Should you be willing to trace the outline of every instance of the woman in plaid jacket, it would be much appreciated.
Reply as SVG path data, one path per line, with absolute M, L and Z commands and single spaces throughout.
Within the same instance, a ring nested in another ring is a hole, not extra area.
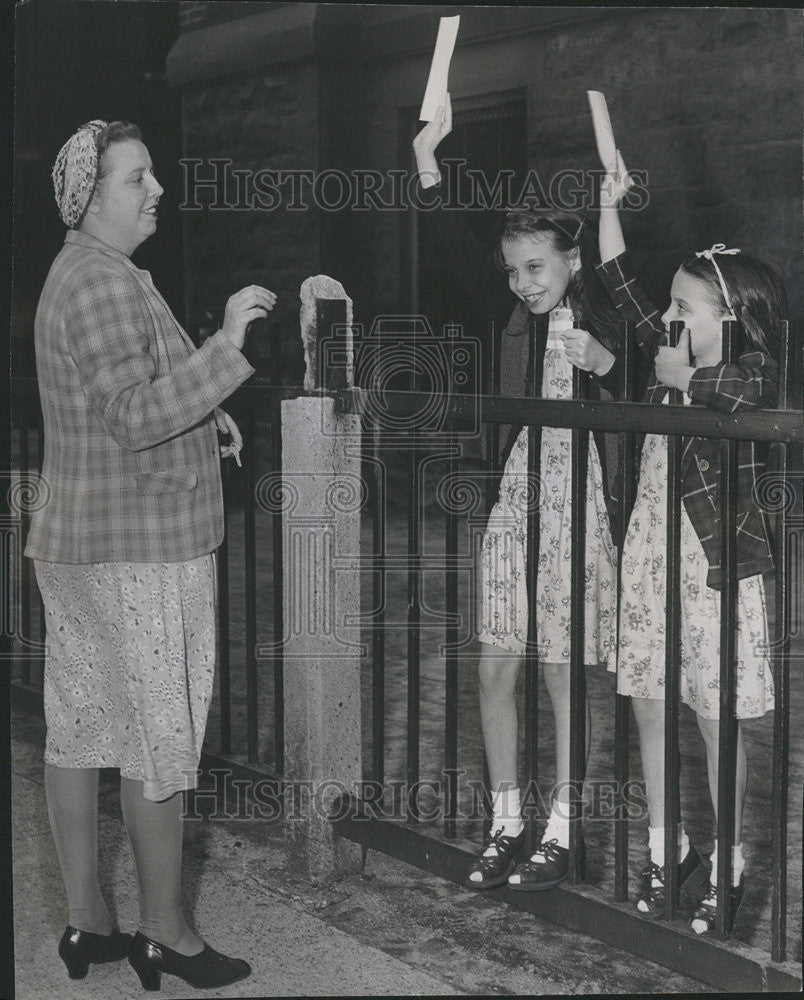
M 623 318 L 635 323 L 641 347 L 657 353 L 646 401 L 659 404 L 667 401 L 669 387 L 683 391 L 685 402 L 731 413 L 742 409 L 774 406 L 777 400 L 779 333 L 788 308 L 783 283 L 768 266 L 719 244 L 684 261 L 672 281 L 670 308 L 661 316 L 639 285 L 625 250 L 617 209 L 629 183 L 620 155 L 601 186 L 600 275 Z M 638 725 L 648 803 L 650 864 L 643 874 L 637 906 L 644 913 L 661 912 L 664 904 L 664 710 L 666 490 L 667 486 L 666 437 L 648 434 L 642 443 L 638 492 L 622 554 L 618 679 L 618 693 L 630 695 Z M 720 441 L 693 436 L 684 440 L 682 457 L 681 580 L 681 697 L 694 711 L 705 743 L 712 805 L 717 811 L 721 555 L 722 528 L 719 491 Z M 767 453 L 759 443 L 739 442 L 736 531 L 738 594 L 736 717 L 757 718 L 773 708 L 773 682 L 768 655 L 767 620 L 762 573 L 773 568 L 767 516 L 756 504 L 757 479 L 765 468 Z M 736 807 L 731 889 L 733 919 L 743 895 L 742 813 L 746 789 L 747 761 L 741 726 L 738 720 Z M 717 846 L 715 841 L 710 882 L 690 924 L 700 934 L 715 927 Z M 735 318 L 744 345 L 735 365 L 722 362 L 722 322 Z M 698 866 L 699 856 L 680 825 L 678 885 L 684 884 Z M 667 323 L 679 320 L 686 325 L 677 347 L 661 346 Z
M 178 975 L 193 986 L 220 986 L 248 975 L 250 966 L 209 949 L 186 925 L 181 899 L 182 790 L 194 787 L 213 681 L 216 633 L 215 551 L 224 534 L 219 455 L 235 455 L 243 443 L 236 425 L 218 406 L 254 371 L 241 352 L 248 323 L 273 308 L 275 294 L 253 285 L 228 299 L 223 327 L 197 351 L 144 271 L 134 266 L 129 255 L 156 230 L 158 201 L 163 193 L 136 125 L 95 120 L 81 127 L 62 148 L 52 174 L 59 210 L 69 231 L 43 287 L 35 322 L 37 372 L 46 433 L 42 474 L 50 500 L 33 518 L 25 555 L 32 557 L 45 608 L 47 639 L 44 691 L 47 732 L 45 775 L 49 814 L 68 899 L 69 923 L 58 948 L 72 978 L 84 978 L 90 964 L 129 958 L 146 988 L 158 988 L 160 971 Z M 100 767 L 120 768 L 122 811 L 135 856 L 140 894 L 140 927 L 135 939 L 114 929 L 97 878 L 97 787 Z M 226 448 L 218 446 L 217 429 L 232 436 Z

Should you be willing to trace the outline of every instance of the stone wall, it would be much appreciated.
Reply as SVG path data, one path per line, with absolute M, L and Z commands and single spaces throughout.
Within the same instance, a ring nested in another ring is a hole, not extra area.
M 606 92 L 618 141 L 629 167 L 648 171 L 649 204 L 625 218 L 626 235 L 653 291 L 664 299 L 676 263 L 689 250 L 724 242 L 775 261 L 786 277 L 794 317 L 801 316 L 801 15 L 787 9 L 603 9 L 461 8 L 462 26 L 450 77 L 454 99 L 472 99 L 503 92 L 524 92 L 527 104 L 529 161 L 543 179 L 568 166 L 584 170 L 598 167 L 585 90 Z M 168 62 L 169 79 L 183 90 L 186 156 L 229 156 L 237 168 L 390 169 L 412 166 L 407 129 L 421 98 L 439 15 L 453 9 L 403 6 L 247 4 L 236 22 L 220 5 L 187 5 L 183 35 Z M 272 210 L 185 213 L 187 276 L 191 311 L 222 304 L 224 297 L 248 281 L 264 282 L 280 294 L 277 317 L 290 339 L 286 351 L 286 378 L 294 382 L 301 371 L 300 350 L 295 346 L 298 284 L 321 268 L 342 282 L 355 301 L 356 318 L 369 323 L 376 313 L 411 309 L 411 270 L 415 270 L 409 211 L 290 211 L 285 202 Z
M 206 206 L 197 211 L 185 208 L 185 275 L 190 314 L 202 325 L 207 313 L 220 323 L 226 299 L 246 284 L 256 283 L 278 292 L 279 300 L 271 320 L 275 329 L 298 329 L 298 289 L 305 277 L 318 272 L 320 259 L 320 225 L 317 211 L 268 211 L 251 207 L 251 192 L 239 189 L 231 171 L 297 168 L 315 170 L 318 164 L 317 71 L 315 65 L 292 65 L 248 77 L 232 77 L 191 88 L 184 94 L 185 159 L 201 160 L 202 164 L 185 166 L 186 194 L 198 192 L 188 203 Z M 249 334 L 249 349 L 262 368 L 268 364 L 268 337 L 274 335 L 264 323 L 257 323 Z M 293 357 L 284 360 L 295 372 L 300 360 L 297 347 Z M 216 188 L 207 190 L 198 183 L 216 178 Z M 231 160 L 231 168 L 219 162 Z

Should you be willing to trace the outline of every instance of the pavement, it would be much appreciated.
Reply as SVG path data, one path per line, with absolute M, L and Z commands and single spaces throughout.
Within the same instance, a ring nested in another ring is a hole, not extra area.
M 367 852 L 364 872 L 319 887 L 289 870 L 282 825 L 252 820 L 188 820 L 185 825 L 185 905 L 198 932 L 219 950 L 248 959 L 254 969 L 250 978 L 229 988 L 202 994 L 209 997 L 519 995 L 695 993 L 707 991 L 700 983 L 544 921 L 375 852 Z M 66 921 L 66 905 L 47 818 L 43 780 L 44 721 L 15 712 L 12 721 L 12 811 L 17 1000 L 115 1000 L 143 995 L 138 979 L 126 962 L 92 967 L 86 980 L 71 982 L 55 950 Z M 137 921 L 136 878 L 120 814 L 116 781 L 103 779 L 100 794 L 99 857 L 102 885 L 120 928 L 133 931 Z M 162 979 L 162 997 L 179 998 L 199 995 L 173 976 Z

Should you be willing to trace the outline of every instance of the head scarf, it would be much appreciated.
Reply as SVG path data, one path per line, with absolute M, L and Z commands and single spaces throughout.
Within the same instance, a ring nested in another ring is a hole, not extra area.
M 68 139 L 59 152 L 52 171 L 55 197 L 62 220 L 69 228 L 76 228 L 83 219 L 96 186 L 98 170 L 97 135 L 109 125 L 106 121 L 96 119 L 84 124 Z
M 735 255 L 741 252 L 739 249 L 726 249 L 725 244 L 714 244 L 710 249 L 694 253 L 697 258 L 703 257 L 711 262 L 716 272 L 725 302 L 730 312 L 734 315 L 734 310 L 728 293 L 722 273 L 715 259 L 715 255 L 719 254 L 730 255 Z

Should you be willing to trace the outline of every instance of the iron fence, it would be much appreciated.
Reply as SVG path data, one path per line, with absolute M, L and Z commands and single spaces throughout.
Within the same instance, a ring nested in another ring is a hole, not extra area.
M 505 888 L 494 890 L 495 897 L 599 937 L 724 989 L 772 989 L 801 987 L 787 947 L 788 821 L 791 595 L 792 574 L 802 583 L 791 549 L 792 506 L 787 501 L 792 478 L 792 451 L 804 441 L 801 410 L 792 408 L 789 331 L 785 329 L 778 410 L 728 414 L 682 405 L 679 391 L 662 407 L 630 401 L 634 360 L 633 331 L 624 324 L 625 357 L 619 402 L 586 399 L 584 374 L 575 369 L 572 401 L 502 397 L 495 363 L 487 369 L 486 397 L 467 395 L 452 380 L 442 395 L 448 475 L 453 475 L 458 460 L 453 430 L 479 416 L 490 455 L 496 455 L 501 423 L 529 426 L 529 469 L 534 475 L 541 426 L 572 428 L 572 488 L 570 781 L 576 806 L 571 814 L 569 888 L 547 893 L 514 894 Z M 692 435 L 721 440 L 721 515 L 723 524 L 720 681 L 719 792 L 717 807 L 718 885 L 727 885 L 734 825 L 736 749 L 735 684 L 737 615 L 736 508 L 737 445 L 740 440 L 764 442 L 772 446 L 771 469 L 781 502 L 775 507 L 775 623 L 771 646 L 776 697 L 773 725 L 771 820 L 772 900 L 770 948 L 748 948 L 723 940 L 731 919 L 729 894 L 719 891 L 715 934 L 700 939 L 678 919 L 677 848 L 679 757 L 681 438 Z M 636 434 L 654 433 L 668 436 L 667 571 L 666 653 L 665 748 L 666 907 L 660 921 L 649 922 L 626 905 L 629 895 L 628 789 L 629 785 L 629 698 L 615 693 L 614 779 L 618 798 L 614 821 L 614 887 L 611 895 L 585 885 L 580 853 L 584 768 L 586 679 L 583 650 L 584 538 L 589 431 L 618 434 L 620 524 L 625 525 L 634 497 L 633 452 Z M 371 626 L 372 686 L 371 802 L 342 802 L 334 821 L 343 835 L 463 883 L 472 849 L 457 837 L 459 756 L 458 677 L 458 514 L 454 508 L 444 510 L 443 725 L 443 810 L 440 824 L 421 823 L 419 798 L 421 741 L 422 527 L 421 467 L 428 459 L 419 427 L 408 432 L 406 687 L 405 775 L 407 792 L 405 816 L 389 819 L 384 807 L 387 693 L 385 658 L 387 576 L 399 566 L 382 548 L 388 514 L 374 478 Z M 414 377 L 407 391 L 382 388 L 382 420 L 376 419 L 378 386 L 368 383 L 340 395 L 342 408 L 362 413 L 374 463 L 393 461 L 383 447 L 393 422 L 421 415 L 435 395 L 418 387 Z M 538 779 L 538 680 L 533 614 L 524 663 L 524 765 L 526 788 Z M 528 504 L 528 607 L 533 607 L 538 549 L 538 505 Z M 734 324 L 724 324 L 724 358 L 732 359 Z M 461 346 L 457 339 L 451 349 L 453 358 Z M 670 331 L 677 340 L 682 324 Z

